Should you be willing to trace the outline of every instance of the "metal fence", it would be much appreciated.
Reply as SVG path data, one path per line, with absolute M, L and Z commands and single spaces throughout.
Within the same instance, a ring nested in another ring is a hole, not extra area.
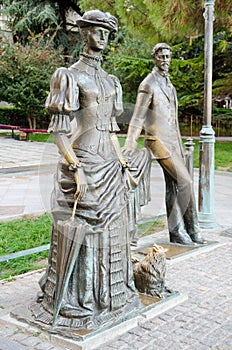
M 192 116 L 187 116 L 179 117 L 179 122 L 181 133 L 184 136 L 199 136 L 203 121 L 202 116 L 194 116 L 190 115 Z M 231 118 L 227 117 L 213 117 L 212 120 L 212 125 L 215 132 L 215 136 L 217 137 L 221 137 L 223 136 L 227 137 L 232 136 L 232 116 Z

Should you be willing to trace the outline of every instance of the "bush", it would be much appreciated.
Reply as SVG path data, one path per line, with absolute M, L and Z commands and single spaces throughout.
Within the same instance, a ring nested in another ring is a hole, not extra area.
M 0 99 L 9 103 L 13 103 L 17 111 L 17 115 L 24 118 L 21 126 L 26 124 L 26 120 L 29 124 L 29 127 L 35 129 L 36 125 L 39 120 L 45 120 L 47 117 L 44 110 L 44 105 L 49 89 L 50 79 L 52 74 L 57 67 L 64 65 L 64 59 L 62 55 L 62 49 L 55 49 L 52 43 L 54 38 L 49 38 L 44 33 L 36 36 L 32 34 L 26 47 L 19 43 L 14 43 L 1 39 L 0 46 L 1 61 L 0 62 Z

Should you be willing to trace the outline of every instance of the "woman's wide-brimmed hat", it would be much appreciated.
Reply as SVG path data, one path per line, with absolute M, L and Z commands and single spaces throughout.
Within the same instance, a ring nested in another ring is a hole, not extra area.
M 116 33 L 118 30 L 118 23 L 117 19 L 108 12 L 103 12 L 99 10 L 92 10 L 85 12 L 83 16 L 78 19 L 77 22 L 78 26 L 81 28 L 92 26 L 99 26 L 107 29 L 112 33 Z

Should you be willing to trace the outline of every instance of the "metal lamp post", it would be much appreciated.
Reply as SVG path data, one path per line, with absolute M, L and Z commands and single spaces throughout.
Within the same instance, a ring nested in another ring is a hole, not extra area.
M 214 6 L 215 0 L 204 0 L 204 6 L 205 10 L 204 14 L 205 22 L 205 36 L 204 59 L 204 110 L 203 125 L 200 134 L 200 158 L 199 181 L 199 223 L 202 228 L 216 228 L 216 222 L 214 208 L 214 154 L 215 134 L 211 125 L 212 113 L 212 81 L 213 59 L 213 32 L 214 10 Z

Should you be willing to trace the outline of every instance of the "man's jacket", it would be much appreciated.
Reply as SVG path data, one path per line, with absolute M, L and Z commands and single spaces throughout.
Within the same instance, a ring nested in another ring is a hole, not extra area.
M 152 72 L 143 80 L 139 87 L 136 103 L 133 115 L 131 120 L 130 125 L 140 130 L 144 128 L 146 132 L 146 144 L 151 150 L 156 159 L 161 159 L 168 158 L 174 151 L 183 157 L 183 150 L 178 121 L 178 104 L 176 91 L 169 79 L 170 78 L 160 75 L 157 71 L 155 67 Z M 128 136 L 133 136 L 129 135 L 130 131 L 129 129 Z M 139 136 L 140 132 L 136 135 Z

